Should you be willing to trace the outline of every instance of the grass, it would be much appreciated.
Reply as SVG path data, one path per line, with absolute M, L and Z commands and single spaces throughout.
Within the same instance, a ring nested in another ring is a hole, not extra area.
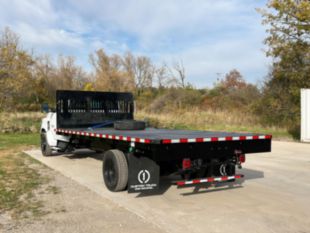
M 28 133 L 24 134 L 20 133 L 14 133 L 2 134 L 0 136 L 0 212 L 7 212 L 13 219 L 32 218 L 36 218 L 48 213 L 44 208 L 44 204 L 38 197 L 38 192 L 43 193 L 50 193 L 55 194 L 59 193 L 59 188 L 49 185 L 50 178 L 46 175 L 40 174 L 40 169 L 46 169 L 44 165 L 33 159 L 27 155 L 21 152 L 31 146 L 39 146 L 39 133 Z
M 30 167 L 37 162 L 18 150 L 2 150 L 0 156 L 0 208 L 1 212 L 9 212 L 12 218 L 15 219 L 33 217 L 38 217 L 45 213 L 43 210 L 43 203 L 35 197 L 34 193 L 40 186 L 48 182 L 48 178 L 40 174 L 37 169 Z
M 33 145 L 38 146 L 40 141 L 40 137 L 38 133 L 24 133 L 26 134 L 20 133 L 9 133 L 3 134 L 5 133 L 0 133 L 0 150 L 11 148 L 17 146 L 31 146 Z
M 185 129 L 215 131 L 242 132 L 248 132 L 268 134 L 272 134 L 274 138 L 281 139 L 287 139 L 291 140 L 292 136 L 288 133 L 287 129 L 275 127 L 265 127 L 258 123 L 259 121 L 256 117 L 251 115 L 238 112 L 212 111 L 202 111 L 198 109 L 192 109 L 188 110 L 176 110 L 172 112 L 158 113 L 152 113 L 144 111 L 137 112 L 136 117 L 138 119 L 147 119 L 153 127 L 167 128 L 176 129 Z
M 12 112 L 6 113 L 8 112 L 1 112 L 0 115 L 0 133 L 34 133 L 39 132 L 41 120 L 45 115 L 45 114 L 38 112 Z

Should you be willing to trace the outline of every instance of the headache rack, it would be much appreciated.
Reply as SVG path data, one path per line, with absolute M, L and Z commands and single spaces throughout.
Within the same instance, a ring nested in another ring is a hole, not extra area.
M 62 90 L 56 92 L 56 101 L 57 123 L 57 128 L 68 128 L 91 127 L 95 125 L 104 123 L 106 121 L 113 120 L 133 119 L 134 105 L 133 95 L 130 93 L 106 92 L 72 91 Z

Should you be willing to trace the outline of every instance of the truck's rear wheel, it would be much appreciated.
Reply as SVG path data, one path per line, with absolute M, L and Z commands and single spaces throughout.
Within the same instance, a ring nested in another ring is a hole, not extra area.
M 124 190 L 126 188 L 128 181 L 128 166 L 126 158 L 123 152 L 119 150 L 110 150 L 106 152 L 105 152 L 104 156 L 103 167 L 103 176 L 106 187 L 111 191 L 115 192 Z
M 46 132 L 42 132 L 41 135 L 41 151 L 44 157 L 45 156 L 51 156 L 52 154 L 52 150 L 50 146 L 49 146 L 47 141 Z

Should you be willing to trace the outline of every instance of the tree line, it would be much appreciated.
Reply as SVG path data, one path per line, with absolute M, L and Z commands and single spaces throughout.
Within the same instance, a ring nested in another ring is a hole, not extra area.
M 102 48 L 89 55 L 89 61 L 93 68 L 91 73 L 85 72 L 81 66 L 77 65 L 75 58 L 72 56 L 65 56 L 59 55 L 54 63 L 50 55 L 41 55 L 37 56 L 26 50 L 21 46 L 19 36 L 10 29 L 6 28 L 1 32 L 0 45 L 0 110 L 28 110 L 35 109 L 43 102 L 48 102 L 53 103 L 56 90 L 87 90 L 110 91 L 130 91 L 139 95 L 145 90 L 155 87 L 162 88 L 173 87 L 177 88 L 179 87 L 183 88 L 188 84 L 185 84 L 185 70 L 182 62 L 177 62 L 170 67 L 166 64 L 156 67 L 149 57 L 143 56 L 135 56 L 129 51 L 122 55 L 116 54 L 108 55 Z
M 267 25 L 267 31 L 268 35 L 265 42 L 268 48 L 265 54 L 273 59 L 269 72 L 264 79 L 263 85 L 259 87 L 253 84 L 247 83 L 240 72 L 235 69 L 230 71 L 210 88 L 196 89 L 187 82 L 186 70 L 182 60 L 169 65 L 165 63 L 156 66 L 149 57 L 135 55 L 129 51 L 124 54 L 115 54 L 109 55 L 102 49 L 95 51 L 89 55 L 89 61 L 92 67 L 92 72 L 87 72 L 77 64 L 74 57 L 59 55 L 55 61 L 48 55 L 36 55 L 22 47 L 18 36 L 7 27 L 2 31 L 0 39 L 0 111 L 23 110 L 37 110 L 42 102 L 54 103 L 55 97 L 55 91 L 59 89 L 111 91 L 130 91 L 134 93 L 140 107 L 152 111 L 170 111 L 176 108 L 186 108 L 197 107 L 201 109 L 240 111 L 249 112 L 259 117 L 262 124 L 288 127 L 292 132 L 299 128 L 300 114 L 300 88 L 310 88 L 310 2 L 306 0 L 269 0 L 266 7 L 257 11 L 263 16 L 263 24 Z

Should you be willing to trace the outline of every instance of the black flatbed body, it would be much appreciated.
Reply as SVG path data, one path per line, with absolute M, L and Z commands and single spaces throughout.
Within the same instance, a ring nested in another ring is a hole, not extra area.
M 72 149 L 87 148 L 100 153 L 104 152 L 103 161 L 103 174 L 106 185 L 112 191 L 117 191 L 128 187 L 128 192 L 139 192 L 157 189 L 159 185 L 159 179 L 160 175 L 179 174 L 186 181 L 181 181 L 178 185 L 195 184 L 205 182 L 235 180 L 244 176 L 236 174 L 236 167 L 245 162 L 245 154 L 266 152 L 270 152 L 272 136 L 263 134 L 213 131 L 183 130 L 148 128 L 141 130 L 133 130 L 139 127 L 122 127 L 130 130 L 121 130 L 110 126 L 116 122 L 128 121 L 132 122 L 134 118 L 134 102 L 132 93 L 95 92 L 73 91 L 57 91 L 56 96 L 57 107 L 56 134 L 70 137 L 58 137 L 56 149 L 64 151 L 72 151 Z M 122 183 L 125 179 L 127 183 Z M 117 184 L 123 188 L 118 188 Z
M 116 140 L 122 140 L 126 141 L 130 137 L 130 141 L 153 144 L 187 143 L 204 142 L 229 141 L 258 140 L 267 139 L 271 139 L 271 136 L 269 135 L 250 133 L 234 133 L 230 132 L 210 131 L 188 130 L 159 129 L 155 128 L 148 128 L 144 130 L 117 130 L 113 128 L 103 128 L 99 129 L 83 128 L 70 128 L 66 129 L 57 129 L 58 132 L 77 135 L 76 134 L 84 136 L 104 138 Z
M 137 150 L 149 155 L 154 161 L 171 160 L 176 160 L 183 156 L 198 157 L 220 157 L 229 154 L 233 154 L 237 151 L 241 151 L 248 154 L 250 153 L 271 152 L 271 135 L 256 134 L 250 133 L 236 133 L 224 132 L 204 131 L 182 130 L 160 129 L 148 128 L 144 130 L 116 130 L 111 128 L 99 129 L 77 128 L 70 128 L 68 129 L 56 129 L 58 134 L 70 135 L 74 139 L 82 140 L 87 144 L 89 148 L 93 148 L 96 150 L 104 150 L 116 148 L 123 148 L 123 150 L 128 151 L 130 147 L 135 147 Z

